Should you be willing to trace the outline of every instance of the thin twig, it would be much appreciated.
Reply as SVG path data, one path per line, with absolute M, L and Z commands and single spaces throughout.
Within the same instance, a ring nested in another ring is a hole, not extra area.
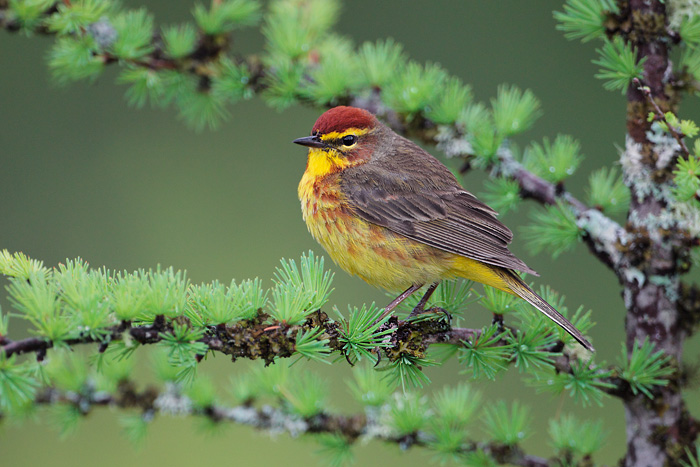
M 653 98 L 650 88 L 648 86 L 644 86 L 639 78 L 633 78 L 633 82 L 639 91 L 643 93 L 647 100 L 655 109 L 655 119 L 662 121 L 665 123 L 669 131 L 676 140 L 680 146 L 682 151 L 687 158 L 690 154 L 690 153 L 683 139 L 683 135 L 676 130 L 676 128 L 671 125 L 666 118 L 665 113 L 660 108 Z

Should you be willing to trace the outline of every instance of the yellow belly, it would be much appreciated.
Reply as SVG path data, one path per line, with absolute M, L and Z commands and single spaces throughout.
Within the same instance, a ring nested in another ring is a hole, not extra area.
M 336 264 L 349 273 L 358 276 L 373 286 L 381 287 L 391 291 L 403 290 L 414 284 L 428 284 L 457 277 L 462 277 L 509 291 L 508 286 L 491 266 L 408 239 L 385 228 L 365 221 L 351 214 L 350 209 L 332 180 L 321 181 L 305 174 L 299 186 L 303 217 L 311 234 L 323 247 Z
M 511 292 L 502 275 L 497 273 L 497 268 L 456 254 L 450 253 L 410 239 L 353 215 L 339 188 L 338 179 L 332 174 L 320 177 L 309 165 L 299 185 L 298 191 L 304 220 L 312 236 L 319 242 L 336 264 L 349 273 L 358 276 L 373 286 L 381 287 L 391 291 L 403 290 L 414 284 L 428 284 L 457 277 L 461 277 Z

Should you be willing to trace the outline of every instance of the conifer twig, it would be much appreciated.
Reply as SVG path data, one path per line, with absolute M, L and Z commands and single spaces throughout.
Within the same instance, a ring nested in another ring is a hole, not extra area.
M 665 114 L 657 104 L 653 97 L 650 89 L 648 86 L 644 86 L 639 78 L 633 78 L 633 82 L 639 91 L 644 95 L 646 99 L 655 109 L 655 119 L 658 120 L 663 121 L 671 134 L 677 142 L 685 156 L 687 157 L 691 154 L 683 140 L 683 136 L 677 131 L 675 127 L 670 124 L 666 118 Z
M 176 413 L 180 416 L 204 417 L 215 423 L 232 423 L 278 434 L 283 433 L 296 437 L 306 434 L 330 434 L 343 437 L 349 444 L 360 440 L 375 440 L 390 444 L 400 445 L 403 450 L 418 447 L 429 447 L 433 439 L 431 433 L 420 431 L 408 435 L 398 436 L 379 418 L 362 413 L 346 415 L 323 412 L 312 417 L 305 418 L 271 405 L 255 406 L 252 401 L 236 406 L 213 405 L 199 408 L 186 396 L 180 393 L 174 384 L 161 391 L 154 387 L 148 387 L 140 392 L 130 380 L 121 382 L 113 393 L 102 391 L 88 392 L 84 394 L 49 387 L 36 395 L 35 402 L 44 405 L 53 405 L 59 403 L 74 405 L 84 417 L 97 407 L 106 407 L 122 409 L 139 409 L 150 416 L 171 414 Z M 525 453 L 518 445 L 505 446 L 494 442 L 480 442 L 465 440 L 457 453 L 466 454 L 479 450 L 491 456 L 497 463 L 527 467 L 544 467 L 560 465 L 561 460 L 544 458 Z

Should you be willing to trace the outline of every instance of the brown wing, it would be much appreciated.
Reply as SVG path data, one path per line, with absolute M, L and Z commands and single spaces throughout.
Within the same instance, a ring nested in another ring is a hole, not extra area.
M 448 169 L 435 158 L 407 139 L 396 136 L 387 155 L 373 158 L 371 163 L 347 169 L 341 174 L 341 183 L 348 202 L 357 215 L 369 222 L 379 225 L 412 239 L 440 249 L 497 266 L 537 274 L 508 250 L 507 245 L 512 241 L 512 232 L 495 218 L 497 213 L 462 188 Z

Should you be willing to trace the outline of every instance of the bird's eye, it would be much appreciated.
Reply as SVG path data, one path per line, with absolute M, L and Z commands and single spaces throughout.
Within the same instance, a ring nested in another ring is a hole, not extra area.
M 341 140 L 343 145 L 346 146 L 352 146 L 357 140 L 357 136 L 353 135 L 345 135 Z

